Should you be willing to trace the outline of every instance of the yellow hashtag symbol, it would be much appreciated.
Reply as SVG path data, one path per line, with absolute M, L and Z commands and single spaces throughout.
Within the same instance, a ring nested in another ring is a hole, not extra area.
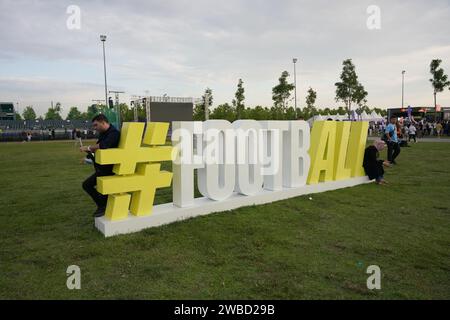
M 109 195 L 105 216 L 111 221 L 127 218 L 129 210 L 135 216 L 151 215 L 156 189 L 170 186 L 173 173 L 160 170 L 160 161 L 172 161 L 172 146 L 164 146 L 169 124 L 165 123 L 149 122 L 143 140 L 144 123 L 123 123 L 121 137 L 118 148 L 100 150 L 96 151 L 96 162 L 101 165 L 114 164 L 113 171 L 116 175 L 97 178 L 97 191 L 105 195 Z

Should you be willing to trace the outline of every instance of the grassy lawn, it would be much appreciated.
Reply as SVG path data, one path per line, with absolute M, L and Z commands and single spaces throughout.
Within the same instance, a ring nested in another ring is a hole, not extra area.
M 5 299 L 68 299 L 105 298 L 170 299 L 272 299 L 310 299 L 315 298 L 348 299 L 450 299 L 450 143 L 420 143 L 403 149 L 396 167 L 388 170 L 386 178 L 392 185 L 383 187 L 371 184 L 314 195 L 311 200 L 306 196 L 255 207 L 246 207 L 228 212 L 214 214 L 132 234 L 105 239 L 93 226 L 94 205 L 81 189 L 81 183 L 92 171 L 91 167 L 79 164 L 80 154 L 70 142 L 0 144 L 0 228 L 0 298 Z M 379 265 L 382 273 L 382 290 L 369 291 L 366 286 L 366 268 L 370 265 Z M 66 268 L 74 264 L 80 266 L 82 275 L 81 290 L 67 290 L 66 285 Z M 172 193 L 168 189 L 158 192 L 157 203 L 170 201 Z

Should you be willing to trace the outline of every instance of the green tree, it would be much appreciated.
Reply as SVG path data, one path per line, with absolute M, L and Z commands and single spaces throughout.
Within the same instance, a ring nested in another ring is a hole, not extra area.
M 285 118 L 285 108 L 284 110 L 282 106 L 274 106 L 270 108 L 269 119 L 272 120 L 284 120 Z
M 71 107 L 68 114 L 66 118 L 66 120 L 79 120 L 83 119 L 83 115 L 82 114 L 78 109 L 78 108 L 74 106 L 72 107 Z
M 317 93 L 310 87 L 307 92 L 306 103 L 306 104 L 308 108 L 313 108 L 315 104 L 317 97 Z
M 23 120 L 21 116 L 18 112 L 14 112 L 14 119 L 17 120 Z
M 195 105 L 193 115 L 193 119 L 199 121 L 204 121 L 205 119 L 205 105 L 207 105 L 208 109 L 208 113 L 209 115 L 209 110 L 213 103 L 213 100 L 212 89 L 208 88 L 206 88 L 205 92 L 202 98 L 201 102 Z
M 199 103 L 194 106 L 193 115 L 193 120 L 196 121 L 203 121 L 205 120 L 204 107 L 201 103 Z
M 350 118 L 351 107 L 352 103 L 356 103 L 358 106 L 362 106 L 367 102 L 366 97 L 368 93 L 364 88 L 358 81 L 358 77 L 355 70 L 355 66 L 350 58 L 343 61 L 343 68 L 342 72 L 340 76 L 341 81 L 336 83 L 335 82 L 336 90 L 336 102 L 340 101 L 344 102 L 349 116 Z
M 93 104 L 89 106 L 88 105 L 87 112 L 84 112 L 82 115 L 83 120 L 87 120 L 89 121 L 95 116 L 100 113 L 100 111 L 101 109 L 106 107 L 105 105 L 101 105 Z
M 269 120 L 270 118 L 270 111 L 267 107 L 263 108 L 262 106 L 257 106 L 254 108 L 245 108 L 243 111 L 243 118 L 247 119 L 262 120 Z
M 223 119 L 232 122 L 237 119 L 236 118 L 236 114 L 235 110 L 232 106 L 227 103 L 217 106 L 211 113 L 210 118 L 213 119 Z
M 146 120 L 146 111 L 145 107 L 142 103 L 138 103 L 134 105 L 133 109 L 136 108 L 137 108 L 137 111 L 138 121 L 142 121 Z M 134 109 L 133 111 L 133 120 L 134 118 Z
M 340 115 L 344 115 L 346 114 L 346 110 L 343 108 L 345 107 L 339 106 L 337 110 L 336 114 Z
M 297 118 L 297 116 L 295 108 L 291 106 L 291 107 L 286 108 L 285 113 L 285 117 L 283 117 L 287 120 L 296 120 Z
M 45 115 L 45 120 L 62 120 L 62 118 L 60 114 L 61 109 L 60 105 L 57 104 L 55 107 L 50 107 Z
M 235 94 L 235 99 L 233 99 L 232 104 L 236 111 L 236 118 L 241 120 L 242 116 L 242 112 L 245 107 L 244 102 L 245 96 L 244 94 L 245 90 L 243 87 L 243 83 L 242 79 L 239 79 L 237 87 L 237 90 Z
M 286 104 L 287 99 L 290 97 L 290 93 L 295 87 L 293 83 L 288 83 L 287 78 L 289 77 L 289 73 L 287 71 L 283 71 L 280 78 L 279 79 L 279 84 L 272 88 L 272 98 L 274 102 L 274 107 L 285 109 L 286 109 L 287 105 Z M 277 114 L 280 112 L 278 111 L 275 113 Z
M 368 109 L 370 113 L 370 108 L 366 105 L 367 101 L 366 96 L 367 98 L 368 93 L 360 83 L 358 83 L 358 85 L 355 90 L 353 95 L 354 97 L 354 102 L 358 105 L 359 109 L 359 111 L 361 114 L 363 110 L 367 110 Z
M 130 109 L 128 105 L 125 103 L 120 103 L 119 106 L 121 121 L 124 122 L 129 122 L 134 120 L 134 113 L 133 109 Z
M 59 113 L 62 111 L 62 107 L 60 102 L 56 102 L 54 109 Z
M 371 114 L 372 110 L 367 105 L 363 105 L 359 110 L 361 115 L 362 112 L 366 112 L 369 116 Z
M 32 106 L 27 106 L 23 112 L 22 115 L 25 120 L 36 120 L 36 114 Z
M 438 59 L 435 59 L 431 61 L 430 66 L 430 72 L 432 76 L 432 78 L 428 80 L 431 82 L 434 92 L 434 103 L 435 109 L 436 111 L 437 101 L 437 93 L 442 92 L 446 87 L 450 87 L 450 81 L 448 81 L 448 77 L 440 66 L 442 60 Z
M 306 107 L 303 109 L 302 116 L 304 119 L 308 119 L 317 114 L 317 109 L 315 108 L 315 104 L 317 97 L 317 92 L 315 91 L 310 87 L 307 92 L 306 101 Z
M 378 114 L 379 114 L 383 116 L 387 116 L 387 111 L 386 109 L 376 108 L 377 107 L 373 108 L 374 111 Z

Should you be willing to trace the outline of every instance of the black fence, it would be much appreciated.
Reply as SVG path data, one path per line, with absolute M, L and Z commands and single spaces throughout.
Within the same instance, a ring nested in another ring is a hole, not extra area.
M 9 130 L 5 132 L 6 131 L 0 131 L 0 142 L 27 141 L 38 141 L 61 140 L 70 140 L 75 139 L 75 134 L 70 130 L 65 131 L 65 130 L 58 129 L 53 131 L 43 130 L 39 130 L 13 131 Z M 98 137 L 96 133 L 91 130 L 81 131 L 81 139 L 94 139 Z
M 70 121 L 66 120 L 28 120 L 24 121 L 12 120 L 0 120 L 0 141 L 29 141 L 60 140 L 75 139 L 75 134 L 74 130 L 80 131 L 82 139 L 89 139 L 94 138 L 98 135 L 91 129 L 91 121 L 75 120 Z
M 0 120 L 0 129 L 5 130 L 26 130 L 49 129 L 75 129 L 87 129 L 91 128 L 91 122 L 84 120 Z

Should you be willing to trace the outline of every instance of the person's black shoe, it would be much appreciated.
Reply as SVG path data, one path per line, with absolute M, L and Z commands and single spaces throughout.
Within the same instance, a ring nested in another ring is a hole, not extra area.
M 105 208 L 99 208 L 95 211 L 94 216 L 95 218 L 100 217 L 102 217 L 105 213 Z

